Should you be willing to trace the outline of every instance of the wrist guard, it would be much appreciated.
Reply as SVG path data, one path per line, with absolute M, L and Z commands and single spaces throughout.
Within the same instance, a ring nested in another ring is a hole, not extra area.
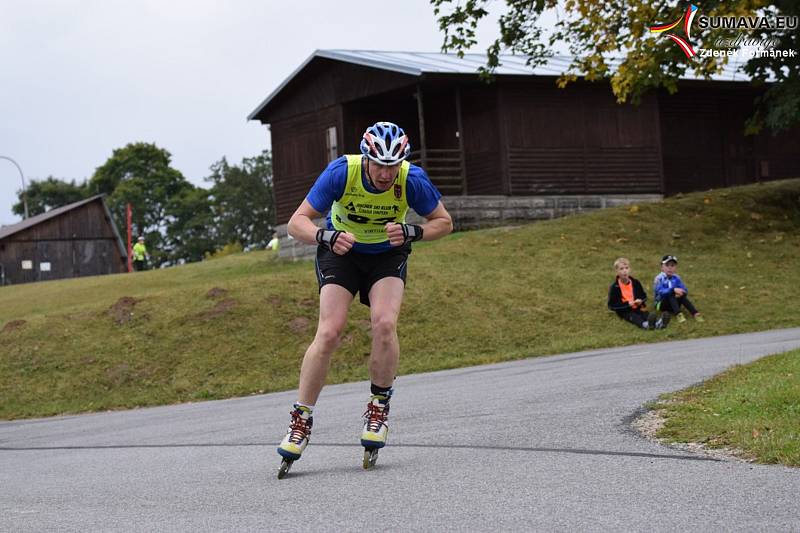
M 340 235 L 341 235 L 342 231 L 322 229 L 319 229 L 316 235 L 316 241 L 321 245 L 323 244 L 328 246 L 332 251 L 336 241 Z
M 406 243 L 421 240 L 423 236 L 423 229 L 420 225 L 408 224 L 400 224 L 402 228 L 404 238 Z

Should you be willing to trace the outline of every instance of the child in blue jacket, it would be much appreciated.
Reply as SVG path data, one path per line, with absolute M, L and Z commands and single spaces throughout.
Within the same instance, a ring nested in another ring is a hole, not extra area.
M 654 296 L 656 303 L 656 309 L 676 316 L 678 322 L 685 322 L 686 318 L 680 312 L 681 306 L 685 307 L 698 322 L 705 321 L 688 297 L 688 289 L 676 272 L 678 259 L 674 255 L 665 255 L 661 261 L 661 273 L 654 278 Z

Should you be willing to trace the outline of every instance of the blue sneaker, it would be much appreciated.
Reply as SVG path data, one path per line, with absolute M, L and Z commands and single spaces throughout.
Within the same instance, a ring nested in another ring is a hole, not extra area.
M 281 442 L 277 451 L 281 456 L 292 461 L 300 459 L 301 455 L 308 444 L 313 423 L 313 418 L 310 411 L 307 407 L 301 406 L 295 404 L 294 409 L 291 413 L 292 420 L 286 435 Z

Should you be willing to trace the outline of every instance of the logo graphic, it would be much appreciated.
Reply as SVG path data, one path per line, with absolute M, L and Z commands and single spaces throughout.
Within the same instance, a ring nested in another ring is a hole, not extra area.
M 678 26 L 684 20 L 683 28 L 685 35 L 685 39 L 672 33 L 667 33 L 666 36 L 674 41 L 681 49 L 685 54 L 687 58 L 691 58 L 697 55 L 689 41 L 691 38 L 691 26 L 694 18 L 698 10 L 697 6 L 692 4 L 687 9 L 685 13 L 673 23 L 649 27 L 651 33 L 662 33 L 667 32 Z
M 396 199 L 401 199 L 402 197 L 402 188 L 400 184 L 395 184 L 394 187 L 394 195 Z

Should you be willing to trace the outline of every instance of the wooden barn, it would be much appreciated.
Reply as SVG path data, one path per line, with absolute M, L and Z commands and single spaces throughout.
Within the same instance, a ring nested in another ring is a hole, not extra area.
M 98 195 L 24 220 L 14 225 L 0 227 L 0 278 L 3 284 L 14 284 L 95 275 L 127 272 L 127 251 L 109 211 L 103 199 L 103 195 Z
M 664 195 L 783 178 L 800 176 L 800 130 L 774 137 L 767 134 L 743 136 L 744 120 L 751 114 L 757 90 L 744 81 L 714 81 L 682 80 L 677 94 L 652 93 L 638 105 L 617 105 L 607 82 L 577 82 L 559 90 L 554 83 L 565 63 L 555 58 L 550 65 L 531 70 L 520 56 L 504 56 L 494 84 L 480 82 L 475 70 L 486 61 L 482 54 L 458 56 L 434 53 L 321 50 L 314 53 L 247 117 L 270 126 L 278 224 L 285 223 L 326 164 L 343 153 L 356 153 L 364 129 L 379 119 L 396 122 L 408 132 L 414 151 L 411 160 L 422 165 L 448 200 L 460 196 L 537 197 L 559 195 L 575 196 Z M 606 205 L 598 199 L 592 205 Z

